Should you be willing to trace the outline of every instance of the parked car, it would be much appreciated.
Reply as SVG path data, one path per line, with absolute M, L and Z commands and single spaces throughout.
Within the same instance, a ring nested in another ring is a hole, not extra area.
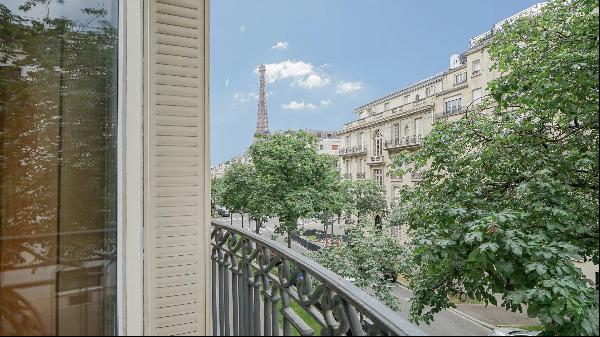
M 229 217 L 231 215 L 229 210 L 227 210 L 227 209 L 223 207 L 219 209 L 218 212 L 222 217 Z

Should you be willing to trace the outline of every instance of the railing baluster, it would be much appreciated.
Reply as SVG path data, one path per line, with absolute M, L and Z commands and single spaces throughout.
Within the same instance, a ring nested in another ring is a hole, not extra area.
M 224 336 L 231 336 L 230 329 L 230 315 L 229 317 L 230 310 L 229 303 L 230 305 L 229 293 L 230 287 L 229 272 L 230 274 L 229 268 L 229 264 L 226 259 L 223 264 L 223 286 L 224 290 L 223 303 L 224 305 L 222 310 L 224 329 Z
M 233 336 L 240 336 L 239 325 L 239 313 L 240 305 L 238 300 L 239 294 L 238 285 L 239 275 L 237 269 L 232 269 L 232 296 L 233 326 Z
M 220 317 L 218 315 L 217 290 L 220 286 L 217 280 L 217 274 L 218 270 L 217 265 L 217 249 L 214 249 L 211 257 L 212 261 L 212 320 L 212 325 L 213 335 L 216 336 L 218 335 L 218 326 Z
M 257 275 L 255 275 L 254 280 L 253 288 L 254 298 L 254 306 L 253 315 L 254 329 L 253 333 L 256 337 L 261 335 L 261 326 L 260 321 L 261 317 L 260 315 L 261 313 L 260 308 L 261 304 L 260 297 L 260 284 L 258 280 L 261 278 Z
M 225 300 L 225 290 L 227 286 L 225 282 L 225 275 L 226 271 L 224 265 L 223 249 L 220 249 L 217 253 L 217 261 L 219 273 L 218 278 L 219 286 L 219 290 L 218 294 L 219 298 L 219 306 L 218 310 L 219 318 L 219 335 L 225 335 L 225 327 L 226 323 L 225 314 L 225 310 L 226 305 Z M 220 240 L 223 236 L 221 230 L 220 232 Z
M 242 248 L 242 252 L 241 265 L 242 271 L 240 283 L 240 295 L 241 301 L 240 316 L 241 322 L 240 335 L 244 336 L 249 334 L 248 327 L 249 323 L 247 317 L 248 310 L 249 308 L 247 304 L 247 266 L 245 258 L 246 254 L 247 244 L 247 240 L 244 240 Z

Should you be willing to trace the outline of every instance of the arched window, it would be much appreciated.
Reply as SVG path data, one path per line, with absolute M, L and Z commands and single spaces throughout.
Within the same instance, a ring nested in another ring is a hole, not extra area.
M 376 130 L 374 134 L 374 139 L 373 137 L 374 143 L 374 155 L 376 156 L 380 156 L 382 155 L 382 151 L 383 143 L 382 134 L 380 130 Z

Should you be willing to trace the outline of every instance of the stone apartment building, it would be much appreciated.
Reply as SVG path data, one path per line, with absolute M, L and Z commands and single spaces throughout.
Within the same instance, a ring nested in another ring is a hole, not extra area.
M 318 145 L 317 151 L 321 154 L 326 154 L 336 156 L 338 155 L 338 152 L 341 146 L 341 139 L 337 131 L 333 131 L 311 130 L 303 130 L 306 132 L 313 135 L 317 138 Z
M 530 15 L 538 11 L 542 5 L 536 5 L 512 16 L 494 25 L 491 30 L 471 39 L 467 50 L 462 53 L 451 56 L 449 69 L 419 81 L 389 95 L 380 98 L 356 108 L 357 120 L 347 123 L 339 134 L 342 139 L 342 144 L 339 153 L 339 160 L 342 176 L 346 179 L 373 179 L 385 189 L 387 202 L 392 205 L 402 185 L 412 186 L 420 180 L 420 175 L 414 173 L 398 176 L 391 173 L 391 166 L 393 156 L 401 151 L 413 151 L 419 148 L 423 140 L 430 132 L 435 121 L 443 119 L 456 120 L 462 117 L 467 111 L 472 111 L 486 93 L 488 83 L 500 76 L 499 72 L 490 70 L 493 64 L 488 51 L 492 36 L 506 23 L 524 15 Z M 398 228 L 394 232 L 401 240 L 405 239 L 404 231 Z

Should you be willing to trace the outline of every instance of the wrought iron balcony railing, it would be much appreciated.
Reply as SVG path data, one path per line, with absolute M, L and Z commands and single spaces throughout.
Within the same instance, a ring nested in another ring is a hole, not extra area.
M 227 225 L 212 223 L 212 313 L 213 335 L 291 335 L 292 327 L 303 336 L 316 334 L 327 335 L 424 335 L 420 329 L 353 284 L 307 257 L 289 249 L 277 242 L 270 240 L 252 232 Z M 313 322 L 306 322 L 308 316 Z M 316 324 L 320 330 L 315 332 Z
M 352 179 L 352 173 L 345 173 L 342 175 L 343 179 Z
M 422 135 L 415 135 L 411 136 L 389 139 L 384 141 L 384 149 L 389 150 L 399 149 L 421 145 L 423 139 Z
M 356 174 L 356 178 L 359 179 L 365 179 L 365 172 L 360 172 Z
M 342 156 L 358 155 L 362 154 L 366 154 L 367 150 L 366 146 L 362 145 L 358 146 L 356 146 L 343 148 L 339 150 L 339 155 Z

